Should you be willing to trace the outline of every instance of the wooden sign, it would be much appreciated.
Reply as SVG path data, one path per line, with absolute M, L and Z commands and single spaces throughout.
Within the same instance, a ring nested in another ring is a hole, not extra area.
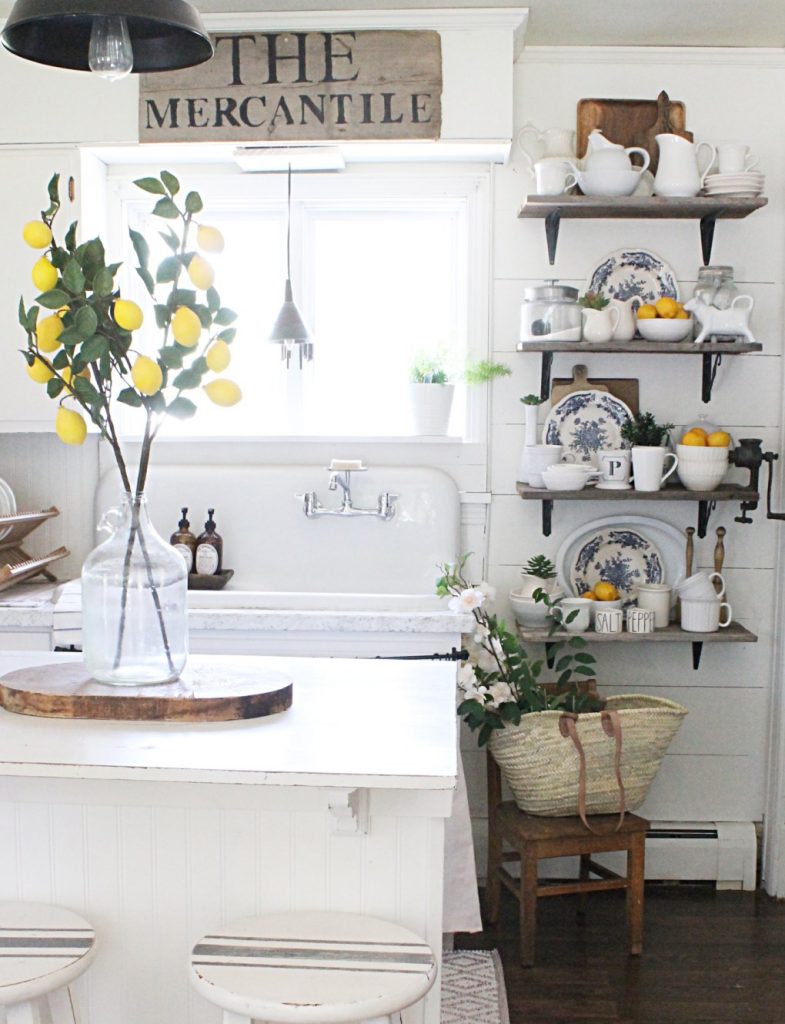
M 440 35 L 434 31 L 376 31 L 352 32 L 257 32 L 212 35 L 215 53 L 209 62 L 181 71 L 140 75 L 140 142 L 206 141 L 267 142 L 308 142 L 350 140 L 407 140 L 440 138 L 442 78 Z

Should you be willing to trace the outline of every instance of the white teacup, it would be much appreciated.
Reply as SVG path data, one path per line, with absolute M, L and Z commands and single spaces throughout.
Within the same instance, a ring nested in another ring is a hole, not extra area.
M 749 146 L 740 143 L 728 142 L 717 143 L 717 165 L 720 174 L 734 174 L 747 172 L 757 167 L 760 159 L 749 151 Z
M 590 622 L 590 611 L 594 602 L 589 599 L 574 597 L 565 599 L 553 608 L 550 613 L 565 630 L 572 633 L 582 633 L 588 629 Z M 571 614 L 578 611 L 571 620 L 567 621 Z
M 716 572 L 709 573 L 699 572 L 676 584 L 675 588 L 682 602 L 686 600 L 693 601 L 704 601 L 720 599 L 725 596 L 725 582 L 720 573 Z M 715 579 L 719 581 L 721 585 L 720 593 L 716 592 L 713 583 Z
M 637 602 L 638 608 L 654 611 L 654 623 L 655 629 L 665 628 L 669 625 L 672 589 L 669 585 L 660 583 L 650 583 L 648 584 L 640 584 L 637 588 Z
M 629 449 L 616 449 L 612 450 L 597 451 L 597 463 L 600 476 L 598 486 L 602 489 L 629 489 L 631 485 L 631 453 Z
M 565 453 L 562 445 L 549 445 L 538 445 L 526 446 L 529 482 L 531 486 L 541 488 L 545 486 L 542 476 L 543 470 L 563 460 L 567 462 L 575 462 L 575 456 L 571 453 Z
M 659 491 L 667 480 L 676 470 L 678 463 L 678 458 L 675 453 L 666 451 L 664 448 L 651 446 L 635 446 L 632 450 L 632 463 L 635 489 L 639 491 Z M 666 459 L 672 459 L 672 463 L 666 471 L 664 467 Z
M 732 608 L 730 604 L 722 601 L 716 595 L 713 599 L 705 600 L 688 600 L 682 597 L 681 604 L 681 626 L 683 630 L 694 632 L 715 632 L 730 625 L 732 618 Z M 722 609 L 726 609 L 726 619 L 721 620 Z
M 551 157 L 540 160 L 534 164 L 535 192 L 539 195 L 561 195 L 578 182 L 577 178 L 570 170 L 568 162 L 564 159 Z

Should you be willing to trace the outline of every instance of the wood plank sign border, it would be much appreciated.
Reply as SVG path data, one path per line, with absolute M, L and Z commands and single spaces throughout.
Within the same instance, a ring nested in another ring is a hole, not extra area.
M 427 140 L 440 138 L 442 81 L 441 37 L 437 31 L 374 30 L 355 32 L 255 32 L 212 35 L 215 53 L 211 60 L 192 69 L 140 75 L 139 135 L 142 143 L 183 141 L 288 142 L 371 140 Z

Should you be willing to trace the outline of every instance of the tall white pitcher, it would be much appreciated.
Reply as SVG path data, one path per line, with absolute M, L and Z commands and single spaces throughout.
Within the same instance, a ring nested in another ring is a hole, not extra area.
M 695 197 L 701 189 L 708 170 L 714 161 L 716 154 L 715 147 L 706 142 L 695 144 L 680 136 L 672 134 L 658 134 L 656 138 L 659 148 L 659 161 L 657 173 L 654 180 L 654 194 L 666 197 Z M 702 173 L 699 169 L 698 155 L 702 147 L 706 147 L 711 155 Z

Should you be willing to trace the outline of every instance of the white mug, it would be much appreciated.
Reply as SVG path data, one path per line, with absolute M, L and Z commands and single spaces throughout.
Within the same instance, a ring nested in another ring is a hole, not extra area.
M 551 609 L 550 613 L 565 630 L 571 633 L 582 633 L 588 629 L 590 622 L 590 610 L 594 603 L 589 599 L 575 597 L 565 599 Z M 567 618 L 577 610 L 577 614 L 568 622 Z
M 667 452 L 664 448 L 651 446 L 634 446 L 632 450 L 632 460 L 635 489 L 641 491 L 657 491 L 661 489 L 663 484 L 675 471 L 678 464 L 678 458 L 675 453 Z M 666 457 L 673 460 L 669 469 L 665 472 L 664 465 Z
M 651 610 L 634 607 L 627 610 L 627 629 L 629 633 L 645 634 L 654 632 L 655 624 L 655 613 Z
M 595 630 L 597 633 L 610 634 L 618 634 L 622 632 L 623 624 L 623 611 L 619 608 L 604 608 L 598 607 L 595 611 Z
M 600 478 L 598 486 L 608 489 L 629 489 L 631 477 L 631 453 L 629 449 L 615 449 L 613 450 L 601 450 L 597 452 L 597 461 Z
M 681 626 L 683 630 L 693 632 L 715 632 L 730 625 L 732 617 L 732 606 L 716 597 L 710 600 L 689 600 L 682 597 L 681 604 Z M 725 620 L 721 620 L 722 609 L 728 610 Z
M 735 174 L 750 171 L 759 165 L 759 158 L 750 152 L 748 146 L 740 143 L 724 142 L 717 144 L 717 162 L 719 173 L 726 174 Z
M 718 571 L 710 573 L 698 572 L 676 584 L 676 589 L 681 600 L 701 600 L 706 601 L 720 599 L 725 596 L 726 589 L 724 579 Z M 715 579 L 719 581 L 721 585 L 720 593 L 716 592 L 713 583 Z
M 672 589 L 669 585 L 660 583 L 652 583 L 648 584 L 640 584 L 637 588 L 637 604 L 639 608 L 654 611 L 654 625 L 655 629 L 665 628 L 669 625 Z
M 542 475 L 543 470 L 559 462 L 575 462 L 575 455 L 569 452 L 565 453 L 562 445 L 527 445 L 525 449 L 527 461 L 529 485 L 543 489 L 545 485 Z
M 570 170 L 567 162 L 559 158 L 546 158 L 538 161 L 534 164 L 535 192 L 539 195 L 561 195 L 577 183 L 577 178 Z

